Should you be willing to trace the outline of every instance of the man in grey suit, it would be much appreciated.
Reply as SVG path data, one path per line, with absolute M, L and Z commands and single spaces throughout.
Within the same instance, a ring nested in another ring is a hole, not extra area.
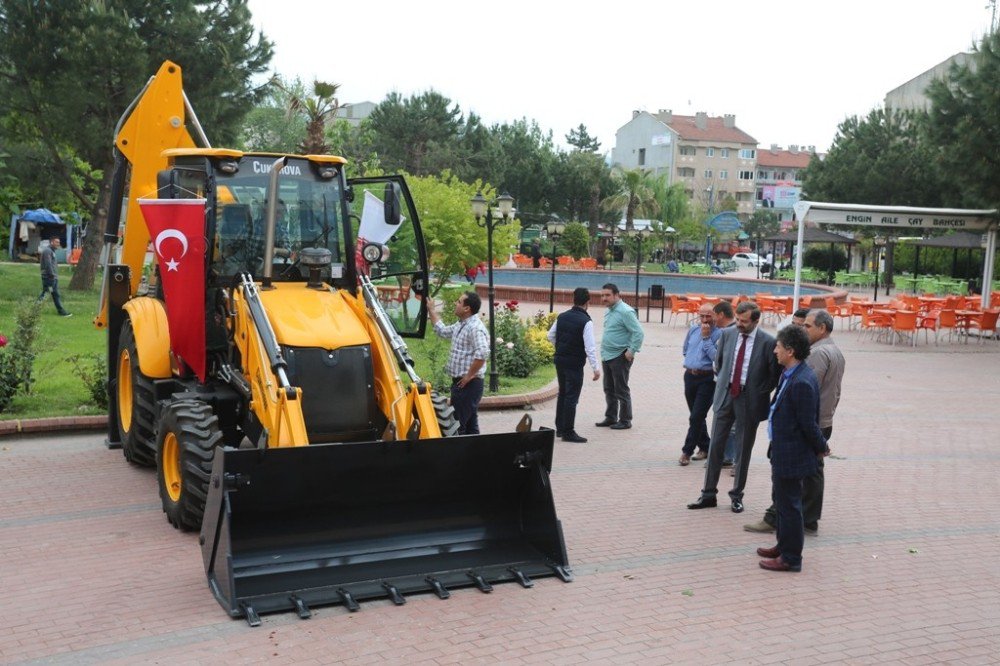
M 713 402 L 714 416 L 708 460 L 702 494 L 696 502 L 687 505 L 689 509 L 717 507 L 718 482 L 722 467 L 724 448 L 730 431 L 735 423 L 737 454 L 734 487 L 729 493 L 733 512 L 740 513 L 745 509 L 742 501 L 753 446 L 759 424 L 768 417 L 771 393 L 777 384 L 780 370 L 774 354 L 775 338 L 758 328 L 761 312 L 754 302 L 741 302 L 736 309 L 736 326 L 725 329 L 720 337 L 715 364 L 717 379 Z

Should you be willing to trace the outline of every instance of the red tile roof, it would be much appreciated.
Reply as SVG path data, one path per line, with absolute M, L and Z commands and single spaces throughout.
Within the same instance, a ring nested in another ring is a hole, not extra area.
M 715 141 L 731 143 L 752 144 L 756 145 L 758 142 L 751 136 L 737 127 L 726 127 L 722 117 L 707 117 L 706 129 L 699 129 L 696 124 L 696 117 L 673 114 L 669 122 L 667 122 L 668 114 L 654 114 L 655 118 L 664 123 L 679 134 L 679 138 L 694 141 Z
M 814 153 L 804 151 L 799 151 L 794 153 L 786 150 L 772 150 L 769 148 L 758 148 L 757 153 L 757 166 L 766 167 L 803 168 L 807 167 Z

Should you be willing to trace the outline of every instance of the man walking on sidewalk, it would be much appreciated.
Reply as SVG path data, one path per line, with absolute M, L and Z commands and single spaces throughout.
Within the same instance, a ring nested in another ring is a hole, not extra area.
M 590 295 L 588 288 L 578 287 L 573 292 L 573 307 L 559 315 L 548 332 L 547 338 L 555 346 L 554 361 L 557 375 L 558 391 L 555 419 L 556 435 L 568 442 L 584 443 L 588 440 L 575 431 L 576 410 L 583 383 L 585 361 L 590 363 L 593 372 L 593 381 L 599 380 L 601 374 L 597 361 L 593 322 L 587 312 Z
M 602 371 L 604 378 L 603 385 L 607 406 L 604 420 L 595 424 L 599 427 L 610 427 L 616 430 L 628 429 L 632 427 L 632 407 L 630 391 L 628 384 L 631 365 L 642 344 L 644 335 L 639 323 L 636 310 L 622 300 L 617 285 L 608 282 L 602 288 L 602 302 L 609 306 L 604 321 L 604 327 L 601 344 Z

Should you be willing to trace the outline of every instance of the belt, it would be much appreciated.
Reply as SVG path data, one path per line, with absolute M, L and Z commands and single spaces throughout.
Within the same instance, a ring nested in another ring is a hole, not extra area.
M 696 376 L 713 374 L 713 370 L 703 370 L 697 369 L 685 368 L 686 372 Z

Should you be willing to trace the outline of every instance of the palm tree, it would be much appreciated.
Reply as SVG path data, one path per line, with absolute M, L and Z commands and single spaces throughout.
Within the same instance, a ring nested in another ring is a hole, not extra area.
M 651 174 L 641 169 L 617 170 L 614 175 L 616 191 L 602 200 L 602 207 L 609 212 L 624 210 L 626 222 L 626 231 L 632 231 L 634 227 L 634 220 L 637 215 L 656 215 L 659 211 L 659 205 L 656 198 Z
M 287 115 L 292 116 L 300 113 L 305 115 L 306 121 L 306 138 L 298 147 L 305 154 L 324 154 L 330 151 L 325 139 L 325 131 L 327 122 L 335 116 L 339 107 L 339 102 L 336 95 L 340 85 L 338 84 L 314 80 L 311 95 L 301 95 L 283 85 L 280 81 L 276 81 L 276 85 L 289 96 Z

